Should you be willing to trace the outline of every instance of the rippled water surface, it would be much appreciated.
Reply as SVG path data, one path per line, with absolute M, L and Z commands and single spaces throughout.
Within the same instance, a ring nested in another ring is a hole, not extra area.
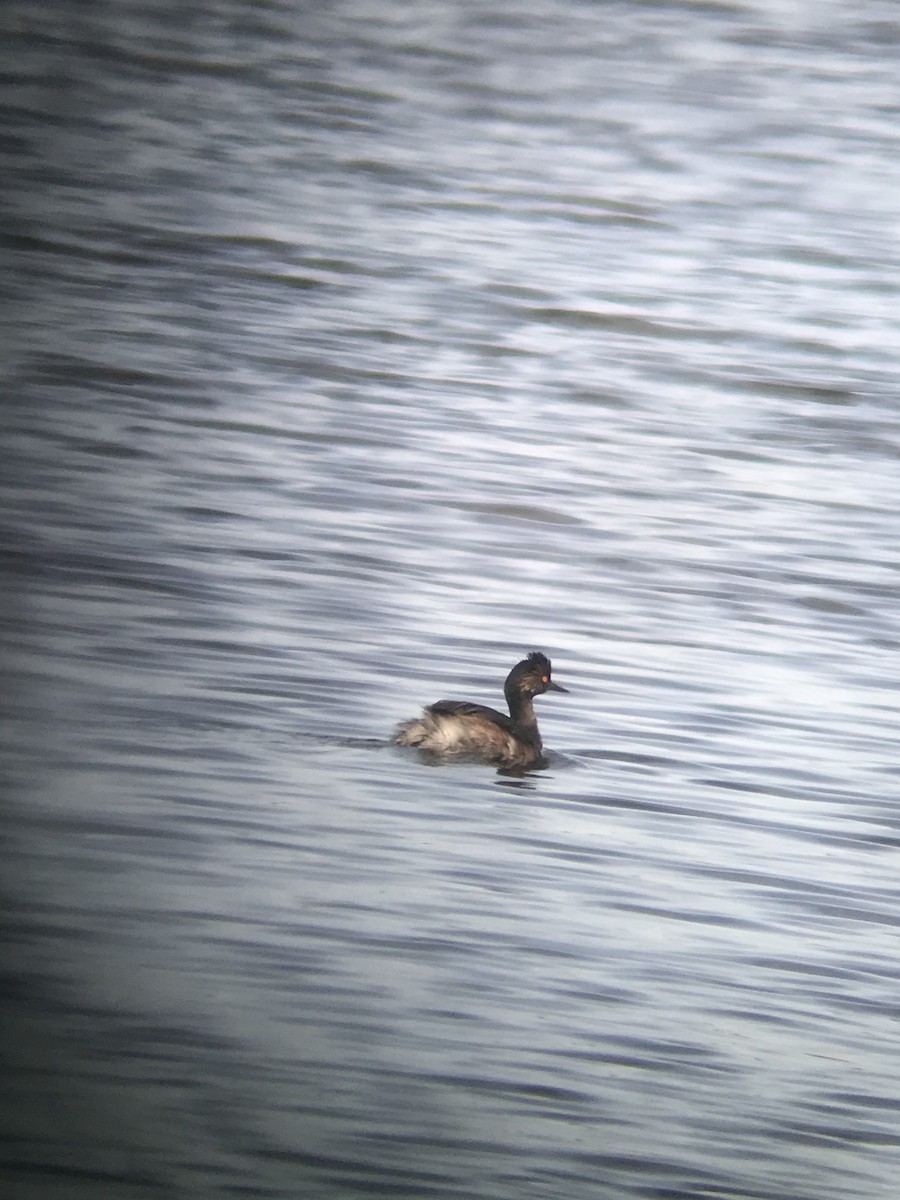
M 14 1200 L 234 1196 L 339 1200 L 365 1196 L 556 1200 L 893 1200 L 900 1161 L 898 704 L 900 471 L 897 315 L 900 310 L 900 21 L 892 2 L 401 4 L 397 3 L 13 4 L 5 19 L 4 424 L 4 1037 L 7 1065 L 0 1178 Z M 550 767 L 516 779 L 472 763 L 434 768 L 387 744 L 394 723 L 444 695 L 498 704 L 508 668 L 530 648 L 544 649 L 570 694 L 538 701 Z

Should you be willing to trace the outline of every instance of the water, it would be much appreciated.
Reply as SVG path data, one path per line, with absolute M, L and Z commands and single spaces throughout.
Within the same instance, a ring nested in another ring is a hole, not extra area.
M 4 655 L 4 1186 L 11 1197 L 375 1196 L 840 1200 L 893 1198 L 897 1173 L 898 682 L 897 196 L 900 192 L 896 11 L 886 3 L 436 5 L 68 5 L 11 5 L 6 18 L 5 256 Z M 507 669 L 528 649 L 546 650 L 568 695 L 538 701 L 550 769 L 515 780 L 474 764 L 432 770 L 386 744 L 393 723 L 443 695 L 497 703 Z

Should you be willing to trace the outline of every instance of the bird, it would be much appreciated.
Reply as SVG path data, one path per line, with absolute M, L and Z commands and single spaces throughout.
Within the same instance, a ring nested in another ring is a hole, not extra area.
M 512 668 L 504 682 L 504 692 L 509 710 L 509 716 L 488 706 L 466 701 L 442 700 L 424 708 L 422 716 L 400 723 L 392 739 L 395 745 L 417 748 L 436 760 L 459 758 L 473 758 L 505 769 L 524 770 L 543 764 L 542 742 L 533 705 L 534 698 L 550 691 L 565 693 L 569 691 L 552 680 L 550 660 L 541 651 L 534 651 Z

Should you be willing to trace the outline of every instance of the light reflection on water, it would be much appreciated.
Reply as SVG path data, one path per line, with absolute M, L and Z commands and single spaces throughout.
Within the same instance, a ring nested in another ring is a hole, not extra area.
M 896 853 L 897 451 L 895 387 L 897 87 L 889 9 L 870 0 L 849 27 L 837 11 L 626 5 L 603 10 L 563 0 L 509 11 L 216 8 L 216 21 L 178 24 L 159 7 L 125 7 L 75 30 L 63 5 L 42 32 L 21 5 L 12 23 L 12 132 L 0 148 L 14 197 L 3 291 L 11 312 L 5 493 L 6 1043 L 10 1064 L 3 1177 L 16 1196 L 268 1195 L 615 1196 L 876 1200 L 895 1191 Z M 528 649 L 544 649 L 571 694 L 539 708 L 549 768 L 517 780 L 468 763 L 432 770 L 386 744 L 393 723 L 445 694 L 497 704 L 507 669 Z M 46 80 L 70 81 L 70 104 Z

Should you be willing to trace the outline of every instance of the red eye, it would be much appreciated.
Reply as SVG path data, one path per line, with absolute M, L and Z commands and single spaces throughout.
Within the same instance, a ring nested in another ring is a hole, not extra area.
M 542 682 L 547 683 L 548 683 L 550 679 L 549 675 L 544 675 L 542 678 Z

